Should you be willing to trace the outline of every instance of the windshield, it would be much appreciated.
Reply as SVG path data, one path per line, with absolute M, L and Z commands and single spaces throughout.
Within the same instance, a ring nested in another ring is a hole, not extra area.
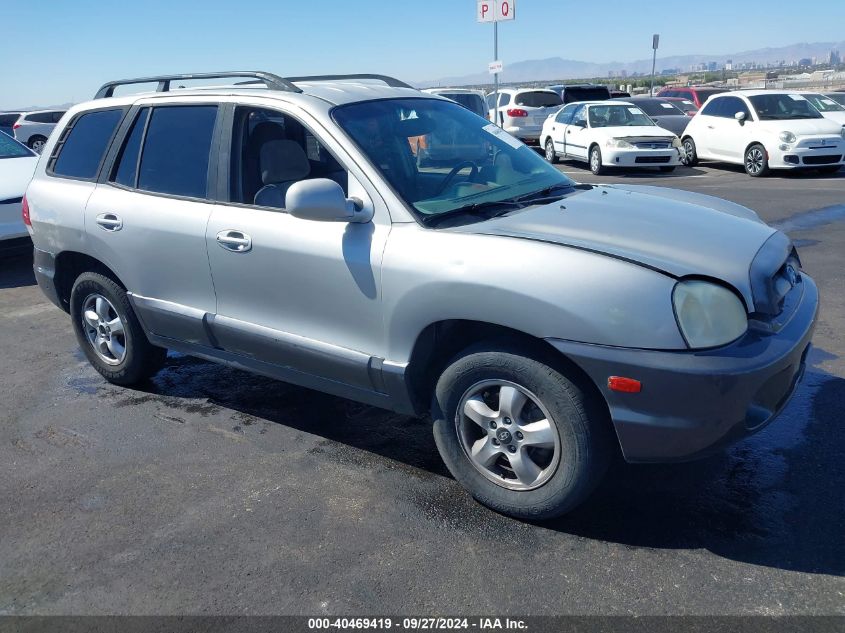
M 24 157 L 30 157 L 36 155 L 20 143 L 13 139 L 4 132 L 0 131 L 0 159 Z
M 823 117 L 807 100 L 804 96 L 795 94 L 772 93 L 748 97 L 761 120 L 819 119 Z
M 627 105 L 605 105 L 603 104 L 590 106 L 588 115 L 590 126 L 594 128 L 606 127 L 631 126 L 654 126 L 654 122 L 638 107 Z
M 821 112 L 845 112 L 845 107 L 844 107 L 829 97 L 819 94 L 803 94 L 807 99 L 815 108 Z
M 529 107 L 553 107 L 562 105 L 562 100 L 558 94 L 550 91 L 534 91 L 530 92 L 518 93 L 515 98 L 515 105 Z
M 685 112 L 697 111 L 698 109 L 694 103 L 690 101 L 686 100 L 681 100 L 679 101 L 672 101 L 673 104 Z
M 439 95 L 452 100 L 473 112 L 480 115 L 484 115 L 487 109 L 480 95 L 468 93 L 448 93 L 444 92 Z
M 835 101 L 841 105 L 845 105 L 845 92 L 841 93 L 835 93 L 824 95 L 828 98 Z
M 333 112 L 334 121 L 349 135 L 405 202 L 423 218 L 451 212 L 466 207 L 500 203 L 558 187 L 571 187 L 575 184 L 555 168 L 544 161 L 539 154 L 488 121 L 453 103 L 440 100 L 415 98 L 360 102 L 337 107 Z

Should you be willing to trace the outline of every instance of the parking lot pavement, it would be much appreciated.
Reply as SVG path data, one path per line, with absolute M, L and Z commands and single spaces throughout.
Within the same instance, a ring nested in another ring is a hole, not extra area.
M 0 373 L 3 383 L 0 405 L 0 614 L 36 613 L 347 614 L 845 614 L 845 342 L 842 325 L 845 312 L 845 177 L 785 176 L 756 180 L 733 168 L 679 168 L 675 174 L 625 173 L 596 179 L 575 163 L 560 166 L 578 180 L 667 185 L 726 197 L 754 208 L 763 218 L 785 228 L 800 245 L 804 266 L 820 283 L 823 307 L 806 378 L 784 415 L 763 432 L 710 459 L 688 464 L 643 466 L 616 464 L 598 492 L 581 508 L 563 519 L 534 526 L 503 517 L 476 504 L 446 473 L 437 456 L 428 421 L 407 418 L 183 356 L 170 356 L 166 369 L 141 390 L 106 384 L 78 352 L 67 316 L 51 306 L 36 288 L 27 259 L 0 260 Z

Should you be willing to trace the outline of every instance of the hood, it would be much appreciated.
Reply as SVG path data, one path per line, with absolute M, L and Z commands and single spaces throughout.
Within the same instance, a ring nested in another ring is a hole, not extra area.
M 783 131 L 790 131 L 797 135 L 832 135 L 836 136 L 841 134 L 841 125 L 831 119 L 825 118 L 819 118 L 817 119 L 772 120 L 759 121 L 756 124 L 773 133 L 779 133 Z
M 502 236 L 557 244 L 598 252 L 656 269 L 675 277 L 694 275 L 719 279 L 733 286 L 745 299 L 748 306 L 754 305 L 749 273 L 752 262 L 763 245 L 776 231 L 759 220 L 754 212 L 738 205 L 705 195 L 655 187 L 629 186 L 597 186 L 571 195 L 558 202 L 529 208 L 483 222 L 447 229 L 451 231 Z
M 32 177 L 38 161 L 38 156 L 27 157 L 11 158 L 0 159 L 0 202 L 6 200 L 19 198 L 23 196 Z
M 822 113 L 825 118 L 830 120 L 840 125 L 845 126 L 845 111 L 830 111 Z

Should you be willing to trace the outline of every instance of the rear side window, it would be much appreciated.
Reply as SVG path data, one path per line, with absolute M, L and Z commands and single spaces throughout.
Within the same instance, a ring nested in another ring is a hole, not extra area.
M 519 105 L 529 107 L 550 107 L 559 106 L 563 103 L 559 95 L 553 92 L 536 91 L 534 92 L 528 92 L 518 93 L 515 98 L 515 105 Z
M 75 118 L 65 129 L 52 157 L 49 172 L 56 175 L 80 179 L 92 179 L 96 177 L 100 165 L 114 133 L 123 116 L 123 109 L 112 109 L 85 113 Z
M 26 121 L 34 123 L 51 123 L 55 122 L 53 119 L 53 112 L 40 112 L 26 115 L 25 118 Z
M 217 106 L 164 106 L 153 109 L 146 132 L 136 186 L 142 190 L 153 192 L 199 198 L 206 198 L 207 191 L 209 159 L 217 113 Z
M 113 174 L 112 181 L 127 187 L 135 188 L 137 184 L 137 168 L 141 145 L 149 113 L 149 108 L 143 108 L 138 115 L 124 144 L 115 170 Z

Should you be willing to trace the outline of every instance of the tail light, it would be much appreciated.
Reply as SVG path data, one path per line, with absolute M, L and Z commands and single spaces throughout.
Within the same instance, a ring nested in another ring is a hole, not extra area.
M 22 199 L 22 219 L 25 225 L 29 227 L 33 227 L 32 226 L 30 215 L 30 211 L 27 199 L 25 194 Z
M 528 112 L 523 109 L 517 108 L 515 109 L 508 109 L 506 114 L 510 117 L 515 118 L 528 117 Z
M 12 126 L 13 131 L 14 130 L 17 129 L 21 127 L 21 123 L 17 122 Z

